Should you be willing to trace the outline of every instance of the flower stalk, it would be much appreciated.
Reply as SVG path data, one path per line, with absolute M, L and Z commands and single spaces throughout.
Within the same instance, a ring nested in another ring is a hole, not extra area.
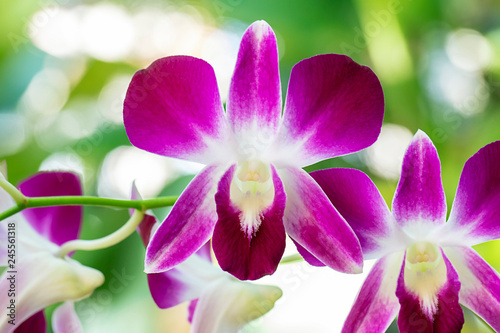
M 24 199 L 22 201 L 15 198 L 17 205 L 12 207 L 4 212 L 0 213 L 0 221 L 1 221 L 25 209 L 30 208 L 56 206 L 73 206 L 84 205 L 108 207 L 123 208 L 130 208 L 142 211 L 149 209 L 171 206 L 175 203 L 178 198 L 177 196 L 160 197 L 151 199 L 139 200 L 127 200 L 103 198 L 88 196 L 62 196 L 40 197 L 26 197 L 19 193 Z M 1 186 L 5 189 L 2 183 Z
M 4 189 L 14 200 L 16 204 L 21 205 L 25 203 L 26 199 L 26 197 L 13 185 L 4 178 L 0 176 L 0 187 Z
M 133 233 L 144 217 L 144 211 L 136 209 L 130 219 L 120 228 L 111 234 L 101 238 L 92 240 L 82 240 L 78 239 L 66 242 L 62 245 L 57 254 L 58 257 L 64 258 L 69 253 L 76 250 L 92 251 L 110 247 L 121 242 Z

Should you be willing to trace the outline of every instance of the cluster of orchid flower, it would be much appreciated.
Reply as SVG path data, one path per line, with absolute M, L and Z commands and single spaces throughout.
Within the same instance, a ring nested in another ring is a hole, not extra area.
M 283 257 L 287 233 L 301 255 L 310 265 L 325 266 L 344 273 L 361 273 L 365 259 L 378 259 L 363 285 L 345 322 L 342 332 L 384 332 L 395 317 L 401 332 L 459 332 L 464 322 L 461 304 L 476 313 L 496 331 L 500 331 L 500 275 L 470 247 L 475 244 L 500 238 L 500 140 L 485 146 L 465 163 L 448 221 L 438 153 L 429 138 L 422 130 L 416 133 L 405 154 L 400 178 L 390 211 L 378 190 L 366 174 L 356 169 L 337 168 L 305 173 L 303 167 L 325 159 L 352 153 L 367 147 L 377 139 L 383 121 L 384 103 L 382 88 L 374 72 L 345 56 L 333 54 L 319 55 L 299 62 L 292 69 L 283 114 L 276 37 L 267 22 L 259 21 L 252 24 L 243 35 L 225 111 L 220 98 L 213 68 L 203 60 L 187 56 L 161 58 L 133 76 L 124 103 L 125 128 L 132 145 L 153 153 L 206 164 L 177 199 L 165 221 L 159 224 L 148 208 L 173 204 L 173 198 L 142 200 L 135 187 L 130 201 L 107 199 L 107 205 L 133 208 L 130 220 L 115 233 L 98 240 L 77 240 L 82 216 L 82 204 L 104 202 L 83 196 L 78 176 L 68 172 L 47 172 L 34 175 L 15 188 L 3 176 L 0 180 L 0 208 L 2 212 L 0 257 L 7 257 L 6 233 L 9 223 L 16 223 L 19 244 L 16 325 L 10 324 L 8 310 L 0 319 L 0 332 L 46 332 L 44 308 L 63 301 L 53 314 L 52 326 L 55 333 L 83 331 L 72 303 L 88 296 L 105 281 L 103 274 L 70 258 L 73 251 L 98 249 L 115 244 L 137 230 L 146 246 L 145 270 L 153 299 L 160 308 L 168 308 L 187 301 L 192 332 L 236 332 L 247 323 L 269 311 L 281 296 L 280 288 L 246 282 L 274 273 Z M 3 314 L 9 306 L 7 295 L 10 286 L 6 270 L 0 280 L 1 308 Z

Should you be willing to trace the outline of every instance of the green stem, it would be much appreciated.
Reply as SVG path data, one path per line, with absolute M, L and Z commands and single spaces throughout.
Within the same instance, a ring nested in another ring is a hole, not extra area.
M 27 208 L 58 206 L 72 206 L 85 205 L 111 207 L 127 208 L 131 208 L 143 211 L 148 209 L 172 206 L 178 198 L 177 196 L 160 197 L 151 199 L 139 200 L 125 200 L 104 198 L 85 196 L 54 196 L 50 197 L 25 197 L 24 201 L 9 209 L 1 213 L 0 214 L 0 221 L 5 219 Z
M 4 189 L 14 200 L 17 205 L 22 204 L 26 201 L 26 197 L 14 186 L 10 183 L 4 178 L 0 174 L 0 187 Z
M 296 254 L 290 255 L 283 258 L 281 260 L 279 264 L 287 264 L 300 262 L 304 261 L 303 257 L 299 254 L 298 253 Z
M 57 254 L 57 256 L 63 258 L 69 253 L 73 251 L 80 250 L 89 251 L 101 249 L 110 247 L 122 241 L 134 232 L 142 220 L 144 216 L 143 212 L 139 210 L 135 210 L 133 214 L 129 220 L 122 227 L 111 234 L 102 238 L 91 240 L 80 240 L 80 239 L 69 241 L 63 244 L 62 245 Z
M 20 205 L 16 205 L 8 209 L 1 213 L 0 214 L 0 221 L 5 219 L 25 209 L 25 207 Z

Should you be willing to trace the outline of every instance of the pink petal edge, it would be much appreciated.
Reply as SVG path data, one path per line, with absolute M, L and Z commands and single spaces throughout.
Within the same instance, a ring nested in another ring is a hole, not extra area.
M 225 171 L 225 167 L 215 166 L 208 166 L 203 169 L 190 183 L 182 193 L 164 222 L 160 226 L 152 238 L 146 250 L 145 273 L 158 273 L 172 268 L 185 260 L 205 244 L 212 236 L 217 218 L 216 207 L 214 197 L 220 178 Z
M 358 273 L 362 272 L 363 258 L 360 243 L 353 231 L 332 205 L 317 183 L 304 170 L 297 168 L 289 168 L 278 171 L 285 187 L 287 198 L 284 220 L 285 229 L 288 235 L 324 264 L 338 271 L 349 273 Z

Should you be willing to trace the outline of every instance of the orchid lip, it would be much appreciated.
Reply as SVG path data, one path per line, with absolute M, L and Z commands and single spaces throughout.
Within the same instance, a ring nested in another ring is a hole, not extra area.
M 407 288 L 419 297 L 423 309 L 430 314 L 435 313 L 437 305 L 437 291 L 447 282 L 447 268 L 440 248 L 434 244 L 429 242 L 416 242 L 407 249 L 404 267 L 404 282 Z

